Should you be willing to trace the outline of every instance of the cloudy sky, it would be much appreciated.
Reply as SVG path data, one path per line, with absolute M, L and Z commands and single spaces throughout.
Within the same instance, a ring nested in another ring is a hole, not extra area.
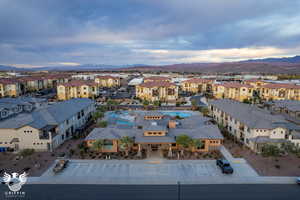
M 162 64 L 179 63 L 236 61 L 245 59 L 271 57 L 292 56 L 300 54 L 300 0 L 294 0 L 96 0 L 0 0 L 0 64 L 12 65 L 21 67 L 58 65 L 97 64 L 123 65 L 128 64 Z

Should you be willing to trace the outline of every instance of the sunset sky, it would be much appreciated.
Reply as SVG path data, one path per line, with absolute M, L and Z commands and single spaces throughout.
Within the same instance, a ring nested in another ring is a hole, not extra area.
M 300 0 L 294 0 L 100 0 L 0 0 L 0 64 L 22 67 L 31 67 L 61 65 L 98 64 L 120 65 L 133 64 L 157 64 L 237 61 L 246 59 L 272 57 L 292 56 L 300 54 Z

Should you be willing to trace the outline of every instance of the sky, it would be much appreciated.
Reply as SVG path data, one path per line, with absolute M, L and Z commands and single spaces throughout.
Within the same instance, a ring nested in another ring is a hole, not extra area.
M 300 55 L 300 0 L 295 0 L 0 0 L 0 64 L 22 67 L 63 66 L 86 64 L 124 65 L 133 64 L 159 65 L 178 63 L 212 62 L 227 62 L 258 58 L 291 56 Z

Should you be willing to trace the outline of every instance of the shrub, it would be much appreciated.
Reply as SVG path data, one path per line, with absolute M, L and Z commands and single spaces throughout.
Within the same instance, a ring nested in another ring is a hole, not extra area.
M 24 157 L 32 155 L 35 151 L 34 149 L 25 149 L 21 151 L 20 154 L 20 155 Z
M 103 128 L 107 127 L 107 121 L 101 121 L 98 123 L 99 127 Z

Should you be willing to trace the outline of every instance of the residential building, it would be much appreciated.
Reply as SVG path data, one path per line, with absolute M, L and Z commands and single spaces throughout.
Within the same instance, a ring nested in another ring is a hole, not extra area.
M 15 108 L 20 110 L 14 110 L 15 114 L 0 120 L 0 145 L 1 151 L 11 149 L 15 151 L 26 149 L 33 149 L 37 151 L 51 151 L 65 141 L 81 131 L 91 117 L 91 114 L 95 111 L 94 101 L 87 99 L 72 99 L 70 100 L 49 105 L 38 108 L 28 107 L 24 113 L 22 110 L 22 106 L 28 106 L 31 104 L 16 104 Z M 7 103 L 7 108 L 8 108 L 15 103 Z
M 266 102 L 266 108 L 268 108 L 268 110 L 275 114 L 280 114 L 286 117 L 286 119 L 300 125 L 300 101 L 292 100 L 273 100 L 275 101 Z
M 107 76 L 96 76 L 95 81 L 98 85 L 100 87 L 108 87 L 106 88 L 115 87 L 120 87 L 121 83 L 121 81 L 119 77 L 111 76 L 105 75 Z
M 212 85 L 214 81 L 215 80 L 209 79 L 193 78 L 181 82 L 181 87 L 182 91 L 196 93 L 200 93 L 211 92 L 212 90 Z
M 22 94 L 21 87 L 19 81 L 18 81 L 14 79 L 2 78 L 4 79 L 0 79 L 0 97 L 16 97 Z
M 152 76 L 148 77 L 145 77 L 143 80 L 144 83 L 151 82 L 166 82 L 170 83 L 171 82 L 171 78 L 160 76 Z
M 57 96 L 58 100 L 67 100 L 73 98 L 94 98 L 98 96 L 99 94 L 99 88 L 98 84 L 93 81 L 73 80 L 72 81 L 65 83 L 58 84 L 57 89 Z
M 218 99 L 225 98 L 232 99 L 237 101 L 241 101 L 241 102 L 248 99 L 248 100 L 252 98 L 253 96 L 254 88 L 252 85 L 237 83 L 239 82 L 227 82 L 229 83 L 214 84 L 213 87 L 213 96 Z
M 228 132 L 238 140 L 251 149 L 256 152 L 262 152 L 262 147 L 266 144 L 272 144 L 280 146 L 282 144 L 288 141 L 295 143 L 296 145 L 300 145 L 296 139 L 291 135 L 297 135 L 300 130 L 300 126 L 297 125 L 286 120 L 283 116 L 271 114 L 269 111 L 261 109 L 253 105 L 245 104 L 235 101 L 227 99 L 223 99 L 221 100 L 215 100 L 209 101 L 209 106 L 212 116 L 217 122 L 219 124 L 226 128 Z
M 171 83 L 167 81 L 148 81 L 141 84 L 137 85 L 136 86 L 136 97 L 141 99 L 146 100 L 153 102 L 155 101 L 170 102 L 175 102 L 178 98 L 178 86 L 173 83 Z
M 88 147 L 92 147 L 95 141 L 100 140 L 104 140 L 104 145 L 101 150 L 103 152 L 116 152 L 120 151 L 120 139 L 126 135 L 134 140 L 133 150 L 140 151 L 166 150 L 171 151 L 180 148 L 176 142 L 176 137 L 183 135 L 187 135 L 191 138 L 202 142 L 202 145 L 197 148 L 191 147 L 191 151 L 205 152 L 218 149 L 222 143 L 223 137 L 217 127 L 209 122 L 210 119 L 197 114 L 181 119 L 176 119 L 166 113 L 149 111 L 138 111 L 130 113 L 130 116 L 134 118 L 131 125 L 126 126 L 110 125 L 106 128 L 96 128 L 84 139 Z M 113 118 L 110 123 L 113 124 L 119 120 L 118 118 Z
M 256 89 L 258 89 L 262 86 L 266 84 L 267 84 L 269 83 L 263 80 L 257 79 L 250 79 L 248 80 L 243 81 L 244 84 L 247 84 L 252 86 Z
M 291 84 L 277 83 L 267 83 L 269 84 L 264 84 L 260 86 L 259 90 L 259 94 L 261 98 L 268 101 L 273 100 L 300 100 L 300 85 Z

